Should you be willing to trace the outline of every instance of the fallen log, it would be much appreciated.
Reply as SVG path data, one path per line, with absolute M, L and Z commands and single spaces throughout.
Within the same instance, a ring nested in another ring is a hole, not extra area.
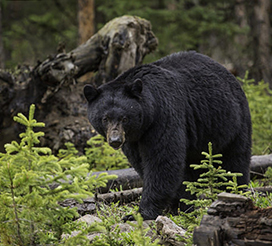
M 262 194 L 272 193 L 272 186 L 265 186 L 263 187 L 259 187 L 251 188 L 250 190 L 253 192 L 264 193 Z
M 272 245 L 272 207 L 264 209 L 258 208 L 253 206 L 252 200 L 243 196 L 226 193 L 222 193 L 218 196 L 218 200 L 213 203 L 208 210 L 208 214 L 204 216 L 199 227 L 196 227 L 194 231 L 193 238 L 194 244 L 198 246 L 208 246 L 231 245 L 244 246 L 248 245 L 255 246 L 259 246 Z
M 97 205 L 102 204 L 108 204 L 115 203 L 119 202 L 119 204 L 125 204 L 133 202 L 140 198 L 140 197 L 142 193 L 142 188 L 136 188 L 138 189 L 134 189 L 128 190 L 115 192 L 103 194 L 97 194 L 93 197 L 88 197 L 90 198 L 83 199 L 83 203 L 79 203 L 75 200 L 73 199 L 68 199 L 60 203 L 61 206 L 66 207 L 71 207 L 69 208 L 77 207 L 77 209 L 80 215 L 95 213 L 97 208 Z
M 121 205 L 122 204 L 129 203 L 139 199 L 142 193 L 142 188 L 137 188 L 135 189 L 128 190 L 124 191 L 121 191 L 103 194 L 97 194 L 95 197 L 95 201 L 98 202 L 102 202 L 105 204 L 109 204 L 113 202 L 115 203 L 119 201 Z M 86 201 L 85 199 L 84 201 Z
M 97 188 L 97 192 L 101 194 L 103 193 L 107 193 L 111 191 L 130 190 L 130 189 L 142 187 L 143 183 L 136 171 L 132 167 L 127 169 L 114 170 L 106 171 L 109 175 L 118 175 L 117 179 L 111 180 L 109 180 L 106 187 L 101 187 Z M 105 171 L 102 171 L 98 172 L 93 172 L 92 175 L 96 175 L 97 176 L 101 173 L 105 173 Z
M 107 185 L 107 187 L 99 188 L 98 191 L 100 193 L 105 193 L 109 192 L 110 189 L 115 190 L 120 190 L 120 189 L 124 190 L 141 187 L 143 183 L 136 171 L 132 168 L 127 168 L 129 169 L 124 169 L 108 171 L 94 172 L 93 171 L 92 175 L 98 175 L 101 173 L 106 172 L 109 174 L 114 174 L 118 176 L 118 178 L 114 180 L 110 180 Z M 251 174 L 252 178 L 254 176 L 263 177 L 263 175 L 269 166 L 272 167 L 272 155 L 265 155 L 261 156 L 252 156 L 251 160 L 250 169 Z M 270 192 L 271 188 L 267 188 L 266 191 Z
M 263 175 L 266 171 L 268 167 L 272 167 L 272 154 L 268 155 L 262 155 L 258 156 L 256 155 L 251 157 L 251 162 L 250 166 L 251 176 L 257 175 L 255 176 L 262 176 L 263 178 Z
M 119 18 L 115 18 L 107 24 L 84 44 L 69 52 L 75 56 L 75 60 L 74 64 L 79 68 L 75 77 L 79 77 L 90 71 L 95 71 L 99 70 L 99 76 L 97 76 L 96 83 L 101 84 L 114 78 L 128 69 L 142 63 L 145 56 L 155 50 L 158 44 L 158 41 L 152 31 L 150 22 L 142 18 L 135 16 L 130 16 L 126 15 Z

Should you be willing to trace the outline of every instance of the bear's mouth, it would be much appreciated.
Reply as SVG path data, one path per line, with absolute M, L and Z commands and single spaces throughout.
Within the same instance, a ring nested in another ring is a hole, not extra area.
M 110 146 L 116 150 L 117 150 L 122 147 L 123 143 L 121 142 L 113 142 L 109 143 Z
M 108 132 L 107 137 L 107 141 L 109 145 L 113 148 L 117 150 L 117 149 L 121 148 L 125 140 L 124 132 L 122 131 L 116 130 L 112 130 Z

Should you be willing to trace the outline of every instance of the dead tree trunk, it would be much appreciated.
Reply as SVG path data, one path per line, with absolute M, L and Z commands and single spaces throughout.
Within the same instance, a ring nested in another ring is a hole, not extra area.
M 109 181 L 106 187 L 100 188 L 99 188 L 98 192 L 101 193 L 105 193 L 109 192 L 110 189 L 118 189 L 118 190 L 122 187 L 123 190 L 131 189 L 136 188 L 142 187 L 143 183 L 136 171 L 132 168 L 127 168 L 129 169 L 122 169 L 118 170 L 106 171 L 108 174 L 113 174 L 118 176 L 118 178 L 114 180 L 109 180 Z M 272 167 L 272 154 L 268 155 L 258 156 L 252 156 L 251 159 L 250 169 L 251 177 L 255 177 L 255 176 L 263 178 L 263 176 L 266 171 L 268 167 Z M 266 187 L 268 188 L 260 189 L 255 189 L 263 192 L 271 192 L 271 187 Z M 105 171 L 100 171 L 102 172 L 93 172 L 92 175 L 99 175 L 100 173 L 104 173 Z
M 94 0 L 78 0 L 78 33 L 79 39 L 78 44 L 81 44 L 87 41 L 90 37 L 94 35 L 95 31 L 94 18 L 95 20 L 95 11 Z
M 0 6 L 0 69 L 3 68 L 4 68 L 4 50 L 3 46 L 2 31 L 2 12 L 1 3 Z
M 0 96 L 2 123 L 0 120 L 0 151 L 3 151 L 3 145 L 16 137 L 20 131 L 19 126 L 14 124 L 11 117 L 19 112 L 27 114 L 30 104 L 35 103 L 37 107 L 35 118 L 39 121 L 43 121 L 46 125 L 45 132 L 45 136 L 42 141 L 42 145 L 50 147 L 55 151 L 64 145 L 65 142 L 72 142 L 82 153 L 88 139 L 92 136 L 91 129 L 86 117 L 86 103 L 82 91 L 84 83 L 77 83 L 76 79 L 88 72 L 93 71 L 98 71 L 93 83 L 97 85 L 103 83 L 112 79 L 129 68 L 141 63 L 146 55 L 154 50 L 157 46 L 158 42 L 151 30 L 151 24 L 146 20 L 141 18 L 130 16 L 124 16 L 112 20 L 86 42 L 68 53 L 61 53 L 38 64 L 34 69 L 26 68 L 22 69 L 20 76 L 15 78 L 8 74 L 3 74 L 0 77 Z M 4 78 L 11 77 L 11 81 Z M 5 86 L 6 91 L 2 91 Z M 63 50 L 60 46 L 59 50 Z
M 270 58 L 271 50 L 271 26 L 270 21 L 271 1 L 263 0 L 259 0 L 257 1 L 249 1 L 247 2 L 250 15 L 251 37 L 253 41 L 253 45 L 254 49 L 253 50 L 254 62 L 252 70 L 252 74 L 256 81 L 257 82 L 263 79 L 267 84 L 268 82 L 271 90 L 272 87 L 271 56 Z

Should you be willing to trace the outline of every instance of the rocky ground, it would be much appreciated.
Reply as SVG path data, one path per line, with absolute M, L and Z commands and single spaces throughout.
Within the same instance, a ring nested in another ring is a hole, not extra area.
M 250 246 L 265 246 L 272 245 L 272 206 L 265 209 L 258 208 L 254 206 L 252 200 L 243 196 L 226 193 L 222 193 L 218 195 L 218 200 L 213 203 L 208 210 L 208 214 L 204 216 L 199 227 L 195 228 L 193 238 L 194 245 L 201 246 L 227 245 Z M 85 221 L 89 227 L 94 223 L 102 221 L 96 213 L 97 206 L 102 202 L 106 204 L 117 200 L 123 197 L 123 202 L 133 199 L 138 199 L 141 193 L 141 188 L 132 190 L 99 195 L 93 198 L 85 199 L 83 204 L 78 204 L 72 201 L 67 201 L 66 206 L 77 206 L 79 212 L 82 216 L 78 221 Z M 185 228 L 181 228 L 166 216 L 160 216 L 154 221 L 143 221 L 143 227 L 150 229 L 147 234 L 153 240 L 158 239 L 162 245 L 171 245 L 175 246 L 180 245 L 182 246 L 186 244 L 181 239 L 187 237 Z M 118 224 L 120 232 L 128 232 L 135 229 L 130 223 L 119 223 L 111 227 L 113 231 Z M 88 235 L 91 243 L 95 237 L 100 235 L 100 233 L 92 233 Z M 72 236 L 78 235 L 79 231 L 73 231 Z

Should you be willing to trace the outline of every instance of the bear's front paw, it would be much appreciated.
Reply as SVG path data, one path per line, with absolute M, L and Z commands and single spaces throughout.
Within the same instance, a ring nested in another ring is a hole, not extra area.
M 123 222 L 130 221 L 135 221 L 135 217 L 132 215 L 127 215 L 123 217 L 122 220 Z

